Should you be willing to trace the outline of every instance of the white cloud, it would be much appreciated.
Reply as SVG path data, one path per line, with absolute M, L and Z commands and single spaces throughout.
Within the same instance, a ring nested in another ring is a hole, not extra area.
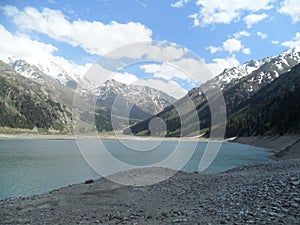
M 51 44 L 47 44 L 32 40 L 27 36 L 22 34 L 16 33 L 18 34 L 14 35 L 7 30 L 0 23 L 0 34 L 1 38 L 0 47 L 0 58 L 5 59 L 10 56 L 16 56 L 20 57 L 25 58 L 28 60 L 32 61 L 32 59 L 37 58 L 48 57 L 50 56 L 55 52 L 59 50 Z
M 7 6 L 1 7 L 5 14 L 12 17 L 15 24 L 20 28 L 26 30 L 30 30 L 43 33 L 58 41 L 65 42 L 73 46 L 79 46 L 87 52 L 93 54 L 102 55 L 111 50 L 123 45 L 131 43 L 151 40 L 152 30 L 151 30 L 140 23 L 130 22 L 123 24 L 113 21 L 108 24 L 104 24 L 97 21 L 89 21 L 81 20 L 69 21 L 61 11 L 45 8 L 41 11 L 38 10 L 32 7 L 27 7 L 22 11 L 18 10 L 15 6 Z
M 23 34 L 18 33 L 16 34 L 12 34 L 1 25 L 0 26 L 0 34 L 1 38 L 0 47 L 0 60 L 6 61 L 8 57 L 16 56 L 25 60 L 31 64 L 36 64 L 41 63 L 41 60 L 46 61 L 52 61 L 61 67 L 67 72 L 81 75 L 85 73 L 90 64 L 82 65 L 78 65 L 70 61 L 58 56 L 53 56 L 53 54 L 59 50 L 51 44 L 46 44 L 35 40 L 31 40 L 31 38 Z
M 244 22 L 246 23 L 247 27 L 247 28 L 251 28 L 254 24 L 258 23 L 267 18 L 269 16 L 265 13 L 261 14 L 250 14 L 245 17 L 244 18 Z
M 161 78 L 167 80 L 171 80 L 175 78 L 177 78 L 185 80 L 189 80 L 191 79 L 187 74 L 180 70 L 169 65 L 165 63 L 161 64 L 146 64 L 139 67 L 143 70 L 144 70 L 144 72 L 149 74 L 153 74 L 153 77 L 157 78 Z
M 297 32 L 293 38 L 291 39 L 293 40 L 283 42 L 282 45 L 283 46 L 291 48 L 298 46 L 300 46 L 300 32 Z
M 278 11 L 282 14 L 284 14 L 290 16 L 292 18 L 292 22 L 295 23 L 300 22 L 300 4 L 299 0 L 285 0 L 281 2 L 281 7 Z
M 230 53 L 237 52 L 241 50 L 243 46 L 242 45 L 241 41 L 237 39 L 233 38 L 230 38 L 223 42 L 223 48 L 224 50 L 229 52 Z
M 188 90 L 183 89 L 177 82 L 170 80 L 169 81 L 165 81 L 158 79 L 148 79 L 146 80 L 139 80 L 134 83 L 134 84 L 143 86 L 147 86 L 155 89 L 160 90 L 177 99 L 178 99 L 186 95 L 187 91 Z
M 221 47 L 210 46 L 205 48 L 207 49 L 205 50 L 209 50 L 211 54 L 214 54 L 219 51 L 222 51 L 224 49 Z
M 140 42 L 138 43 L 133 43 L 133 45 L 127 45 L 120 48 L 115 51 L 110 52 L 109 54 L 105 55 L 106 58 L 111 59 L 121 59 L 125 57 L 129 58 L 134 59 L 137 61 L 142 60 L 140 59 L 146 60 L 146 59 L 151 61 L 151 60 L 155 61 L 158 59 L 161 61 L 170 61 L 177 60 L 181 58 L 186 54 L 188 53 L 188 49 L 181 47 L 180 47 L 173 43 L 163 42 Z
M 205 49 L 208 50 L 213 54 L 219 51 L 226 51 L 230 53 L 231 54 L 235 52 L 238 52 L 242 50 L 243 53 L 246 54 L 251 54 L 251 50 L 249 48 L 245 48 L 240 39 L 238 38 L 245 36 L 247 37 L 250 36 L 250 33 L 246 31 L 241 31 L 234 34 L 233 35 L 234 38 L 230 38 L 224 41 L 222 47 L 210 46 Z
M 268 37 L 267 34 L 261 32 L 257 32 L 257 35 L 262 39 L 266 39 Z
M 138 81 L 139 79 L 134 75 L 127 72 L 123 73 L 114 73 L 112 79 L 113 79 L 119 82 L 126 84 L 131 84 Z
M 190 0 L 179 0 L 176 2 L 171 4 L 171 7 L 178 8 L 180 8 L 187 4 Z
M 261 10 L 268 10 L 272 8 L 274 0 L 253 0 L 249 1 L 233 0 L 197 0 L 196 3 L 199 8 L 199 13 L 190 16 L 194 21 L 194 26 L 213 24 L 230 24 L 231 22 L 240 20 L 240 16 L 245 12 L 257 12 Z
M 200 21 L 199 16 L 196 12 L 196 14 L 189 15 L 188 17 L 192 19 L 193 19 L 193 26 L 195 27 L 200 26 Z
M 213 59 L 213 63 L 208 64 L 208 66 L 212 74 L 215 76 L 219 75 L 220 73 L 224 71 L 224 69 L 229 68 L 235 67 L 239 65 L 241 65 L 240 64 L 236 57 L 234 55 L 226 58 L 219 58 Z
M 251 54 L 251 49 L 249 48 L 243 48 L 242 51 L 243 53 L 248 55 Z
M 213 78 L 206 64 L 201 60 L 200 61 L 192 58 L 182 58 L 182 59 L 170 62 L 159 64 L 151 64 L 143 65 L 140 67 L 144 72 L 152 75 L 153 77 L 162 79 L 167 80 L 180 79 L 188 82 L 189 84 L 194 85 L 200 82 L 203 82 L 209 79 Z
M 247 31 L 242 31 L 238 32 L 234 34 L 233 35 L 234 38 L 238 39 L 244 36 L 245 37 L 249 37 L 250 35 L 251 34 Z
M 275 45 L 279 44 L 279 41 L 278 40 L 274 40 L 270 42 Z

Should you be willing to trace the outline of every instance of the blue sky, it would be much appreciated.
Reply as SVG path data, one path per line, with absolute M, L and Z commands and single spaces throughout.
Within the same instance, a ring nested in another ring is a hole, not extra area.
M 1 38 L 0 49 L 0 59 L 5 60 L 10 56 L 17 56 L 25 59 L 34 64 L 42 59 L 54 61 L 69 73 L 84 73 L 89 66 L 103 55 L 117 47 L 135 42 L 156 40 L 172 42 L 190 49 L 208 64 L 213 74 L 217 74 L 227 67 L 236 66 L 251 59 L 260 59 L 267 56 L 276 55 L 287 49 L 300 45 L 300 0 L 292 0 L 200 0 L 95 0 L 83 1 L 53 0 L 44 1 L 26 0 L 0 0 L 0 34 Z M 183 88 L 187 90 L 191 88 L 193 84 L 184 78 L 174 77 L 173 82 L 180 83 Z M 139 71 L 141 76 L 145 76 L 145 71 L 135 68 L 127 73 L 139 77 Z M 149 73 L 156 73 L 160 70 L 148 70 Z

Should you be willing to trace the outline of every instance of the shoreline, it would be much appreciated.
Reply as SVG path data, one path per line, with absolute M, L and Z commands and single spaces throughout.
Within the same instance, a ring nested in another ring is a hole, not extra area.
M 24 133 L 20 134 L 0 134 L 0 140 L 8 140 L 12 139 L 13 140 L 17 139 L 38 140 L 77 140 L 75 139 L 84 140 L 84 139 L 91 140 L 99 140 L 97 139 L 106 140 L 126 140 L 149 141 L 182 141 L 205 142 L 209 142 L 207 141 L 216 142 L 225 142 L 229 141 L 227 139 L 221 140 L 222 139 L 217 139 L 211 140 L 206 138 L 200 137 L 184 137 L 180 138 L 176 137 L 144 137 L 125 135 L 118 135 L 120 136 L 112 135 L 107 135 L 103 134 L 95 135 L 88 135 L 58 134 L 29 134 Z
M 39 195 L 1 200 L 0 205 L 0 224 L 120 224 L 200 224 L 300 224 L 300 160 L 285 160 L 238 167 L 218 174 L 205 174 L 178 172 L 169 179 L 150 186 L 126 186 L 111 182 L 105 178 L 90 180 L 84 183 L 71 185 Z M 147 171 L 143 170 L 129 171 L 125 173 L 120 173 L 120 179 L 126 178 L 130 179 L 139 176 L 143 179 L 171 172 L 164 168 L 148 168 Z
M 271 136 L 262 136 L 242 137 L 238 137 L 232 140 L 232 142 L 240 143 L 241 144 L 245 144 L 257 147 L 263 148 L 273 153 L 273 159 L 280 160 L 296 159 L 300 159 L 300 135 L 273 135 Z
M 236 137 L 224 139 L 212 139 L 201 137 L 184 137 L 180 138 L 176 137 L 144 137 L 125 135 L 119 135 L 119 136 L 107 134 L 91 135 L 84 135 L 62 134 L 40 134 L 23 133 L 19 134 L 0 134 L 0 140 L 14 140 L 18 139 L 25 140 L 119 140 L 117 139 L 124 140 L 147 141 L 181 141 L 204 142 L 230 142 L 249 145 L 251 146 L 263 148 L 267 151 L 272 152 L 272 158 L 276 160 L 296 159 L 300 159 L 300 135 L 282 135 L 262 136 L 240 137 Z

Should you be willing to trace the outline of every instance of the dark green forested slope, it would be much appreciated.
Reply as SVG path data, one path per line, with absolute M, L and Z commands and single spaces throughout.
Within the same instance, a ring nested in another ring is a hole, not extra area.
M 260 135 L 273 134 L 296 133 L 300 133 L 300 64 L 293 68 L 287 73 L 282 75 L 271 83 L 260 90 L 252 97 L 243 103 L 243 108 L 229 116 L 227 127 L 227 136 L 241 136 Z
M 44 91 L 40 85 L 26 78 L 21 76 L 14 71 L 12 67 L 0 61 L 0 127 L 22 128 L 33 129 L 34 127 L 46 129 L 51 129 L 63 131 L 70 131 L 70 122 L 71 114 L 66 110 L 64 105 L 54 100 Z

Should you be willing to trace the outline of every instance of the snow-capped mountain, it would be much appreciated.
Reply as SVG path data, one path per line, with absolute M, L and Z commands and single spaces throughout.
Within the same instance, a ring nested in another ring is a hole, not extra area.
M 219 75 L 215 78 L 222 89 L 229 83 L 234 83 L 240 79 L 256 71 L 260 70 L 259 80 L 261 81 L 265 78 L 271 81 L 278 77 L 281 74 L 287 72 L 294 66 L 300 63 L 300 47 L 295 47 L 295 48 L 285 51 L 279 55 L 272 57 L 268 57 L 258 61 L 252 60 L 241 65 L 237 67 L 234 67 L 230 69 L 226 69 Z
M 201 87 L 205 87 L 205 89 L 212 90 L 218 86 L 222 89 L 222 93 L 226 104 L 226 110 L 228 118 L 238 112 L 242 110 L 246 111 L 245 107 L 249 107 L 249 102 L 259 93 L 261 93 L 272 84 L 279 79 L 284 80 L 284 76 L 298 65 L 300 64 L 300 47 L 297 47 L 283 52 L 277 56 L 265 58 L 257 61 L 252 60 L 240 66 L 225 70 L 219 75 L 212 79 L 189 91 L 187 95 L 175 102 L 176 108 L 186 108 L 185 104 L 188 100 L 192 99 L 198 112 L 201 130 L 209 128 L 209 119 L 211 116 L 205 93 L 202 91 Z M 172 130 L 169 130 L 172 135 L 180 135 L 181 124 L 175 121 L 181 121 L 173 107 L 170 107 L 159 113 L 160 117 L 169 122 L 168 127 L 172 127 Z M 148 126 L 148 120 L 136 124 L 125 130 L 124 133 L 128 133 L 129 130 L 137 134 L 149 133 Z M 198 132 L 199 127 L 195 126 L 195 130 L 189 130 L 189 132 L 194 133 Z M 270 93 L 270 96 L 277 94 L 275 88 L 269 88 L 275 93 Z M 280 82 L 276 82 L 276 84 L 280 86 Z M 258 113 L 263 114 L 263 112 L 255 112 Z M 186 118 L 187 121 L 192 118 Z
M 59 66 L 55 63 L 51 61 L 52 62 L 45 62 L 37 64 L 38 69 L 47 75 L 58 81 L 65 86 L 67 86 L 68 82 L 73 81 L 78 82 L 78 77 L 77 77 L 74 75 L 69 74 Z
M 25 77 L 33 80 L 39 83 L 44 83 L 44 81 L 41 74 L 41 70 L 40 72 L 36 67 L 34 67 L 28 63 L 24 60 L 20 59 L 16 59 L 15 57 L 11 58 L 8 58 L 8 64 L 12 66 L 16 72 Z
M 252 92 L 256 91 L 266 84 L 271 82 L 282 74 L 287 72 L 294 66 L 300 63 L 300 46 L 291 49 L 283 52 L 279 55 L 271 57 L 267 57 L 260 60 L 251 60 L 241 65 L 229 69 L 225 69 L 221 74 L 203 84 L 212 87 L 220 87 L 222 90 L 227 89 L 239 83 L 244 80 L 246 80 L 243 85 L 244 91 Z M 200 86 L 191 90 L 189 94 L 193 98 L 199 96 L 202 92 Z
M 12 66 L 15 70 L 17 72 L 23 76 L 42 84 L 46 81 L 43 79 L 43 75 L 46 75 L 53 79 L 57 81 L 64 86 L 73 87 L 71 88 L 76 88 L 78 82 L 78 78 L 74 75 L 70 75 L 60 67 L 56 64 L 53 62 L 42 62 L 36 65 L 32 65 L 30 64 L 26 61 L 22 59 L 15 57 L 12 57 L 8 58 L 8 64 Z
M 173 103 L 176 99 L 170 96 L 163 92 L 149 87 L 136 85 L 128 85 L 118 82 L 115 80 L 108 80 L 102 85 L 96 89 L 95 94 L 99 98 L 99 103 L 103 105 L 112 105 L 116 97 L 120 96 L 129 103 L 135 105 L 141 109 L 145 112 L 152 115 L 158 113 L 166 107 Z

